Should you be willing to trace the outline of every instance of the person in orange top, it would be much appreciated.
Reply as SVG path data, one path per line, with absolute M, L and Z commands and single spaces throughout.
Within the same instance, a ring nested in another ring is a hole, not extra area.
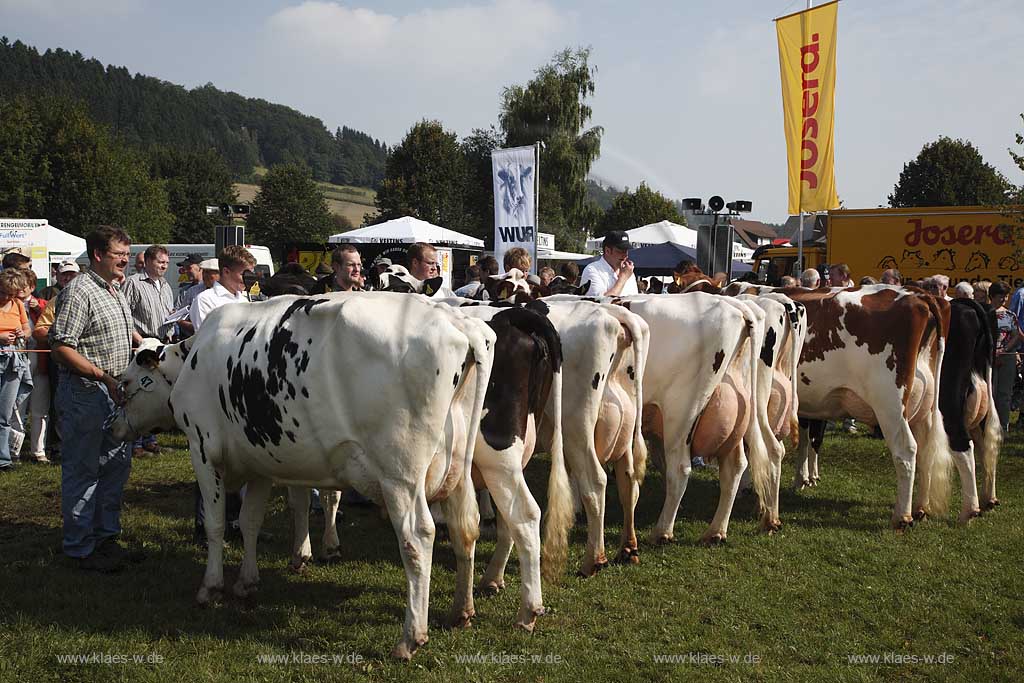
M 19 404 L 31 393 L 32 383 L 28 355 L 19 352 L 30 333 L 27 314 L 19 296 L 27 285 L 24 275 L 17 269 L 7 269 L 0 273 L 0 472 L 8 471 L 13 468 L 13 458 L 18 454 L 11 451 L 12 417 Z

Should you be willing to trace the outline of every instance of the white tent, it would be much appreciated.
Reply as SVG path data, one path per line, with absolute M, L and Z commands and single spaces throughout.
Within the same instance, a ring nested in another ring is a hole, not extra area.
M 412 217 L 407 216 L 378 224 L 330 236 L 329 242 L 361 244 L 374 243 L 406 243 L 423 242 L 427 243 L 476 247 L 482 248 L 485 244 L 482 240 Z
M 69 255 L 75 258 L 86 250 L 86 241 L 82 238 L 70 234 L 50 225 L 46 226 L 46 246 L 50 256 L 50 261 L 61 260 L 65 259 L 55 257 L 59 256 L 63 257 Z
M 633 246 L 640 247 L 667 242 L 671 242 L 691 248 L 696 248 L 697 240 L 697 231 L 667 220 L 659 222 L 643 226 L 626 231 Z M 596 251 L 601 251 L 603 237 L 597 237 L 587 241 L 587 248 Z

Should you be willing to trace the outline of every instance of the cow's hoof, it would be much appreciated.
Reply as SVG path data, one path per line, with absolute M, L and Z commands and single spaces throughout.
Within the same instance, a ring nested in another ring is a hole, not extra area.
M 623 547 L 619 552 L 614 561 L 618 564 L 640 564 L 639 552 L 639 548 L 629 548 Z
M 535 628 L 536 618 L 543 615 L 545 610 L 541 607 L 531 610 L 521 610 L 513 627 L 526 631 L 528 633 L 533 633 Z
M 796 491 L 800 491 L 806 488 L 810 488 L 814 485 L 810 479 L 806 479 L 799 482 L 795 483 L 794 488 Z
M 329 565 L 334 564 L 342 563 L 342 557 L 340 551 L 337 549 L 333 549 L 325 552 L 323 556 L 319 560 L 320 563 Z
M 312 559 L 311 557 L 298 557 L 296 558 L 292 558 L 288 565 L 289 571 L 295 574 L 301 574 L 305 572 Z
M 472 619 L 475 615 L 475 610 L 470 610 L 468 611 L 461 611 L 458 613 L 451 615 L 448 622 L 451 629 L 464 629 L 472 627 Z
M 724 545 L 726 544 L 726 535 L 719 533 L 707 535 L 701 537 L 700 542 L 704 547 L 714 547 Z
M 910 516 L 905 518 L 894 518 L 892 521 L 892 528 L 898 533 L 902 533 L 912 528 L 914 524 L 914 519 Z
M 668 545 L 674 543 L 674 536 L 667 534 L 662 534 L 660 535 L 652 535 L 651 542 L 653 545 L 660 546 Z
M 588 578 L 593 576 L 602 570 L 608 567 L 608 561 L 603 557 L 588 566 L 586 565 L 579 571 L 579 576 L 583 578 Z
M 401 661 L 409 661 L 415 653 L 418 648 L 428 642 L 428 636 L 423 636 L 412 641 L 408 641 L 404 638 L 392 649 L 391 654 L 392 657 Z
M 505 587 L 504 581 L 498 581 L 489 580 L 485 581 L 482 581 L 478 587 L 479 593 L 484 596 L 494 596 L 501 592 Z
M 232 591 L 235 596 L 239 598 L 248 598 L 253 596 L 258 590 L 258 580 L 249 583 L 243 582 L 240 578 L 233 586 Z
M 995 498 L 985 502 L 982 506 L 982 511 L 990 511 L 994 509 L 1000 505 L 1000 501 Z
M 783 525 L 781 521 L 777 519 L 769 521 L 763 521 L 761 524 L 761 530 L 768 535 L 772 535 L 781 530 Z
M 817 486 L 820 482 L 820 477 L 815 476 L 811 478 L 811 486 Z
M 205 606 L 218 603 L 222 600 L 223 592 L 223 586 L 218 586 L 208 587 L 204 585 L 199 590 L 196 597 L 197 603 L 201 606 Z
M 962 511 L 958 518 L 958 523 L 962 525 L 968 525 L 974 519 L 980 517 L 982 513 L 980 509 L 973 509 L 975 510 Z

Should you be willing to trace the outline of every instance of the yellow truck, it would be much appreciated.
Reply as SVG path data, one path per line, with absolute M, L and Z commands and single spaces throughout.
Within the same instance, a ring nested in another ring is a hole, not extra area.
M 827 264 L 847 263 L 855 283 L 866 274 L 878 278 L 883 270 L 897 268 L 905 281 L 916 280 L 936 274 L 948 275 L 951 285 L 961 281 L 1003 280 L 1015 288 L 1024 285 L 1024 206 L 991 207 L 930 207 L 883 209 L 836 210 L 827 213 L 824 245 L 817 242 L 804 245 L 804 268 Z M 756 249 L 754 256 L 754 270 L 761 282 L 769 282 L 787 274 L 796 274 L 797 246 L 765 246 Z

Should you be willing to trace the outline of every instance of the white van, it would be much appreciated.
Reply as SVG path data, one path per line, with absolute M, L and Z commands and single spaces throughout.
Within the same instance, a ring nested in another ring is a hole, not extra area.
M 165 278 L 172 286 L 175 298 L 180 284 L 187 281 L 187 277 L 179 273 L 177 263 L 183 260 L 190 254 L 200 254 L 204 260 L 216 257 L 215 246 L 212 242 L 207 244 L 168 244 L 162 245 L 167 248 L 170 262 Z M 256 259 L 256 273 L 266 277 L 272 276 L 275 272 L 270 252 L 267 247 L 258 245 L 245 245 Z M 137 254 L 145 251 L 151 244 L 132 244 L 131 249 L 131 258 L 125 273 L 130 276 L 135 273 L 134 262 Z M 88 255 L 84 252 L 75 260 L 80 266 L 87 267 L 89 262 Z

